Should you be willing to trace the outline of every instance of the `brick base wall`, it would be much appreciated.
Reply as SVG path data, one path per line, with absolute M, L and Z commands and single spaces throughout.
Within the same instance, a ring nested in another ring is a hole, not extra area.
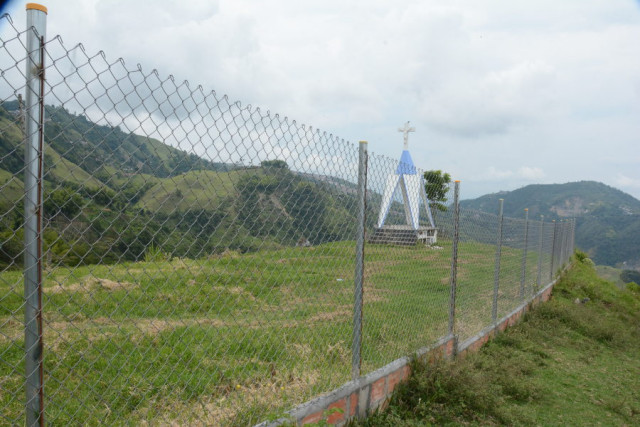
M 339 388 L 303 404 L 288 412 L 289 418 L 259 424 L 255 427 L 273 427 L 292 422 L 301 425 L 318 422 L 325 419 L 330 425 L 343 426 L 350 418 L 363 417 L 378 410 L 385 409 L 397 385 L 407 380 L 410 375 L 411 357 L 403 357 L 371 373 L 345 384 Z M 437 359 L 458 356 L 462 357 L 469 352 L 476 351 L 496 335 L 519 322 L 526 312 L 538 304 L 549 300 L 556 280 L 537 293 L 531 300 L 523 304 L 501 319 L 496 324 L 488 326 L 473 337 L 459 343 L 456 336 L 452 335 L 444 337 L 435 343 L 416 352 L 417 359 L 426 362 L 432 362 Z M 331 411 L 334 407 L 340 411 Z

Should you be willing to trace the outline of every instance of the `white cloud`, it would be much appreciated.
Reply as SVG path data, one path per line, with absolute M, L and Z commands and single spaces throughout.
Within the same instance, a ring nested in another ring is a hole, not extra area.
M 618 173 L 615 180 L 616 185 L 623 187 L 640 188 L 640 179 L 636 178 L 631 178 L 627 176 L 620 173 Z
M 587 0 L 508 2 L 496 0 L 463 1 L 401 0 L 391 3 L 384 0 L 325 0 L 256 2 L 247 0 L 192 1 L 162 0 L 153 3 L 131 0 L 48 0 L 48 35 L 61 34 L 67 47 L 82 41 L 90 55 L 103 48 L 111 62 L 121 55 L 131 67 L 140 62 L 146 71 L 156 67 L 163 78 L 170 74 L 213 91 L 254 105 L 351 140 L 369 139 L 371 150 L 397 159 L 403 142 L 396 128 L 409 119 L 418 131 L 411 139 L 412 154 L 420 167 L 451 170 L 463 182 L 478 181 L 477 192 L 492 192 L 517 183 L 576 181 L 582 179 L 613 181 L 640 197 L 640 188 L 634 175 L 640 166 L 637 151 L 637 137 L 640 133 L 640 57 L 635 40 L 640 40 L 640 4 L 631 1 Z M 24 27 L 24 4 L 16 1 L 9 7 L 17 27 Z
M 529 180 L 534 180 L 541 179 L 545 177 L 545 173 L 541 168 L 535 167 L 530 167 L 524 166 L 518 169 L 518 176 L 524 179 Z
M 484 179 L 493 180 L 501 180 L 512 177 L 514 175 L 513 171 L 509 170 L 500 170 L 492 166 L 490 166 L 487 170 Z
M 490 71 L 483 75 L 477 75 L 470 69 L 467 75 L 459 76 L 459 79 L 450 81 L 448 85 L 442 86 L 432 99 L 426 100 L 422 110 L 424 120 L 438 130 L 460 136 L 473 138 L 485 134 L 497 134 L 507 132 L 514 126 L 535 120 L 548 112 L 545 108 L 551 98 L 550 86 L 554 72 L 553 67 L 542 61 L 528 61 L 515 64 L 508 68 Z

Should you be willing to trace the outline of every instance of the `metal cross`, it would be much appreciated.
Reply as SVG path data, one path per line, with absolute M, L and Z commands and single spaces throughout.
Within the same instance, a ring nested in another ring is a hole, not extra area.
M 408 140 L 409 132 L 415 132 L 415 127 L 410 127 L 409 125 L 410 121 L 407 121 L 404 126 L 403 128 L 399 128 L 398 131 L 404 133 L 404 150 L 408 150 Z

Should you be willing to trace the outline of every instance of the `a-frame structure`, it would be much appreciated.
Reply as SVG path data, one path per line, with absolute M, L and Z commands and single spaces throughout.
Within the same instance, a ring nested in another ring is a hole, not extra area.
M 424 177 L 416 170 L 408 148 L 408 132 L 415 132 L 415 128 L 409 126 L 409 121 L 399 131 L 404 133 L 404 148 L 398 165 L 394 173 L 390 174 L 387 179 L 383 196 L 376 229 L 369 242 L 378 243 L 415 244 L 418 240 L 428 244 L 436 243 L 437 238 L 437 232 L 430 208 L 430 204 L 426 193 Z M 397 191 L 401 192 L 405 214 L 406 225 L 384 225 Z M 429 223 L 429 227 L 421 227 L 419 221 L 421 206 L 421 201 Z

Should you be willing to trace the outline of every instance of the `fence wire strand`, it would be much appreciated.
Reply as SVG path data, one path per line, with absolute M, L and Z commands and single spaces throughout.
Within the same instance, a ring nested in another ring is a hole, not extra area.
M 46 422 L 52 424 L 173 424 L 250 425 L 338 387 L 350 379 L 358 189 L 358 146 L 274 113 L 237 102 L 184 81 L 88 51 L 83 45 L 67 47 L 58 35 L 45 42 L 45 99 L 42 241 L 43 348 Z M 422 200 L 424 170 L 370 152 L 367 169 L 361 375 L 428 345 L 448 334 L 454 210 L 453 184 L 445 180 L 428 190 L 431 201 Z M 20 31 L 6 14 L 0 23 L 0 315 L 0 421 L 12 426 L 25 420 L 24 225 L 26 31 Z M 529 219 L 523 296 L 521 292 L 525 219 L 504 218 L 498 312 L 503 317 L 549 282 L 570 256 L 573 243 L 569 221 L 557 225 Z M 462 208 L 460 212 L 455 331 L 463 340 L 491 324 L 497 215 Z M 383 210 L 387 184 L 402 170 L 420 185 L 407 185 L 407 198 L 418 201 L 417 227 L 423 235 L 407 229 L 406 220 L 411 218 L 401 189 L 392 194 Z M 392 241 L 397 235 L 408 236 L 410 241 Z

